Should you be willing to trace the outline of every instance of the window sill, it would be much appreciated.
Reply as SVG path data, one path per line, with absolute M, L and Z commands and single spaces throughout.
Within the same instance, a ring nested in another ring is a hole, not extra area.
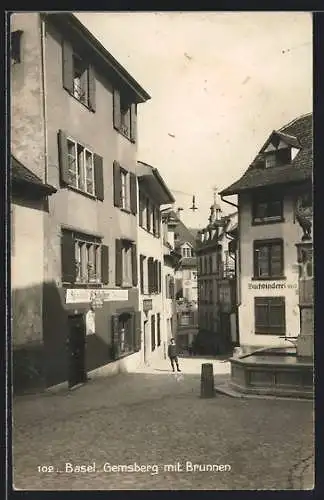
M 121 130 L 120 128 L 116 128 L 115 130 L 121 135 L 125 138 L 130 142 L 133 144 L 135 144 L 136 141 L 129 136 L 131 135 L 128 135 Z
M 254 226 L 265 225 L 269 224 L 284 223 L 285 221 L 286 220 L 282 217 L 274 219 L 269 219 L 265 218 L 259 221 L 260 220 L 256 220 L 252 219 L 252 221 L 251 225 Z
M 96 111 L 91 108 L 90 108 L 89 104 L 87 104 L 80 99 L 76 97 L 73 93 L 74 92 L 68 92 L 70 91 L 66 90 L 69 95 L 78 102 L 89 111 L 93 113 Z
M 131 214 L 131 213 L 130 209 L 126 208 L 120 207 L 120 210 L 125 213 L 127 214 Z
M 69 184 L 67 186 L 68 189 L 84 196 L 95 201 L 97 200 L 96 196 L 92 194 L 86 192 Z
M 285 335 L 285 332 L 284 331 L 280 332 L 273 332 L 269 331 L 265 332 L 254 331 L 255 335 L 265 335 L 269 336 L 267 335 L 277 336 L 281 336 Z
M 103 283 L 93 283 L 83 282 L 85 283 L 77 282 L 72 283 L 66 282 L 62 282 L 62 286 L 68 288 L 84 288 L 88 289 L 92 288 L 96 288 L 100 289 L 103 288 Z
M 157 233 L 155 233 L 150 230 L 149 230 L 141 225 L 139 225 L 141 229 L 142 229 L 147 233 L 156 238 L 159 239 L 161 238 L 161 235 Z
M 250 278 L 252 279 L 250 280 L 255 281 L 284 281 L 288 278 L 285 276 L 276 276 L 262 277 L 258 277 L 254 276 Z

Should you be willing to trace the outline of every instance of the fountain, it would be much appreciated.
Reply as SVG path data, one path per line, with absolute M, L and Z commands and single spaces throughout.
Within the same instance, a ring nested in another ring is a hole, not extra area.
M 297 260 L 299 271 L 299 281 L 300 334 L 296 337 L 283 337 L 291 344 L 286 347 L 265 347 L 249 353 L 236 352 L 230 360 L 231 366 L 231 380 L 230 384 L 233 389 L 242 393 L 251 394 L 306 398 L 312 399 L 314 395 L 314 382 L 313 378 L 314 366 L 314 336 L 313 313 L 314 306 L 313 295 L 313 245 L 311 239 L 311 224 L 309 219 L 297 212 L 296 219 L 304 231 L 301 242 L 296 244 L 297 250 Z

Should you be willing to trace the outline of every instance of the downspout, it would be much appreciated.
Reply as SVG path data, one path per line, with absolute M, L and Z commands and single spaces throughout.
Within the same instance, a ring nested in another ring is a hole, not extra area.
M 221 201 L 222 201 L 238 209 L 238 205 L 235 204 L 223 198 L 223 195 L 221 195 Z
M 46 27 L 44 18 L 41 15 L 41 63 L 42 85 L 43 98 L 42 101 L 43 114 L 44 128 L 44 160 L 45 170 L 44 181 L 46 185 L 48 182 L 48 139 L 47 116 L 47 110 L 46 87 L 46 68 L 45 47 L 46 39 L 45 41 L 46 33 Z

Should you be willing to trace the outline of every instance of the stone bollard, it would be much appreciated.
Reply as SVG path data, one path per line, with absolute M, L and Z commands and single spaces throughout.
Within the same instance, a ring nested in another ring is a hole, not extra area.
M 214 385 L 213 363 L 206 363 L 202 364 L 201 375 L 201 392 L 200 397 L 203 398 L 211 398 L 215 396 Z

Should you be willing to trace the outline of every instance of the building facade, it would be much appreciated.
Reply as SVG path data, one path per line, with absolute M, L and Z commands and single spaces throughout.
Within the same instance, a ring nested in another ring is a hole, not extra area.
M 12 153 L 46 184 L 57 190 L 48 200 L 48 213 L 43 226 L 43 278 L 40 311 L 36 319 L 39 326 L 37 340 L 42 356 L 42 366 L 37 367 L 46 386 L 69 380 L 70 386 L 85 380 L 88 372 L 110 363 L 113 370 L 140 362 L 141 334 L 141 317 L 139 306 L 137 254 L 137 181 L 136 176 L 137 154 L 137 106 L 150 98 L 146 92 L 72 14 L 17 13 L 12 16 L 11 33 L 20 32 L 20 61 L 12 66 L 11 139 Z M 17 324 L 13 335 L 23 338 L 24 333 Z
M 169 305 L 165 301 L 167 296 L 163 278 L 164 256 L 164 238 L 161 214 L 161 206 L 172 204 L 175 200 L 164 182 L 157 169 L 143 162 L 138 161 L 137 171 L 139 199 L 138 234 L 138 246 L 140 277 L 140 290 L 139 299 L 141 315 L 142 345 L 143 360 L 146 365 L 164 357 L 168 338 L 166 318 L 166 310 Z
M 197 246 L 198 274 L 199 291 L 198 296 L 198 311 L 199 319 L 198 323 L 199 333 L 196 340 L 195 351 L 206 354 L 224 354 L 230 352 L 237 341 L 236 278 L 236 254 L 232 244 L 235 240 L 234 232 L 236 213 L 223 216 L 215 193 L 208 224 L 200 233 L 200 240 Z
M 311 234 L 312 218 L 312 114 L 307 114 L 294 120 L 280 129 L 272 132 L 248 169 L 238 181 L 222 191 L 222 196 L 238 195 L 238 227 L 239 239 L 238 286 L 240 344 L 243 348 L 252 349 L 267 346 L 287 346 L 286 338 L 293 339 L 300 335 L 301 330 L 311 331 L 313 327 L 312 306 L 313 281 L 312 276 L 312 238 Z

